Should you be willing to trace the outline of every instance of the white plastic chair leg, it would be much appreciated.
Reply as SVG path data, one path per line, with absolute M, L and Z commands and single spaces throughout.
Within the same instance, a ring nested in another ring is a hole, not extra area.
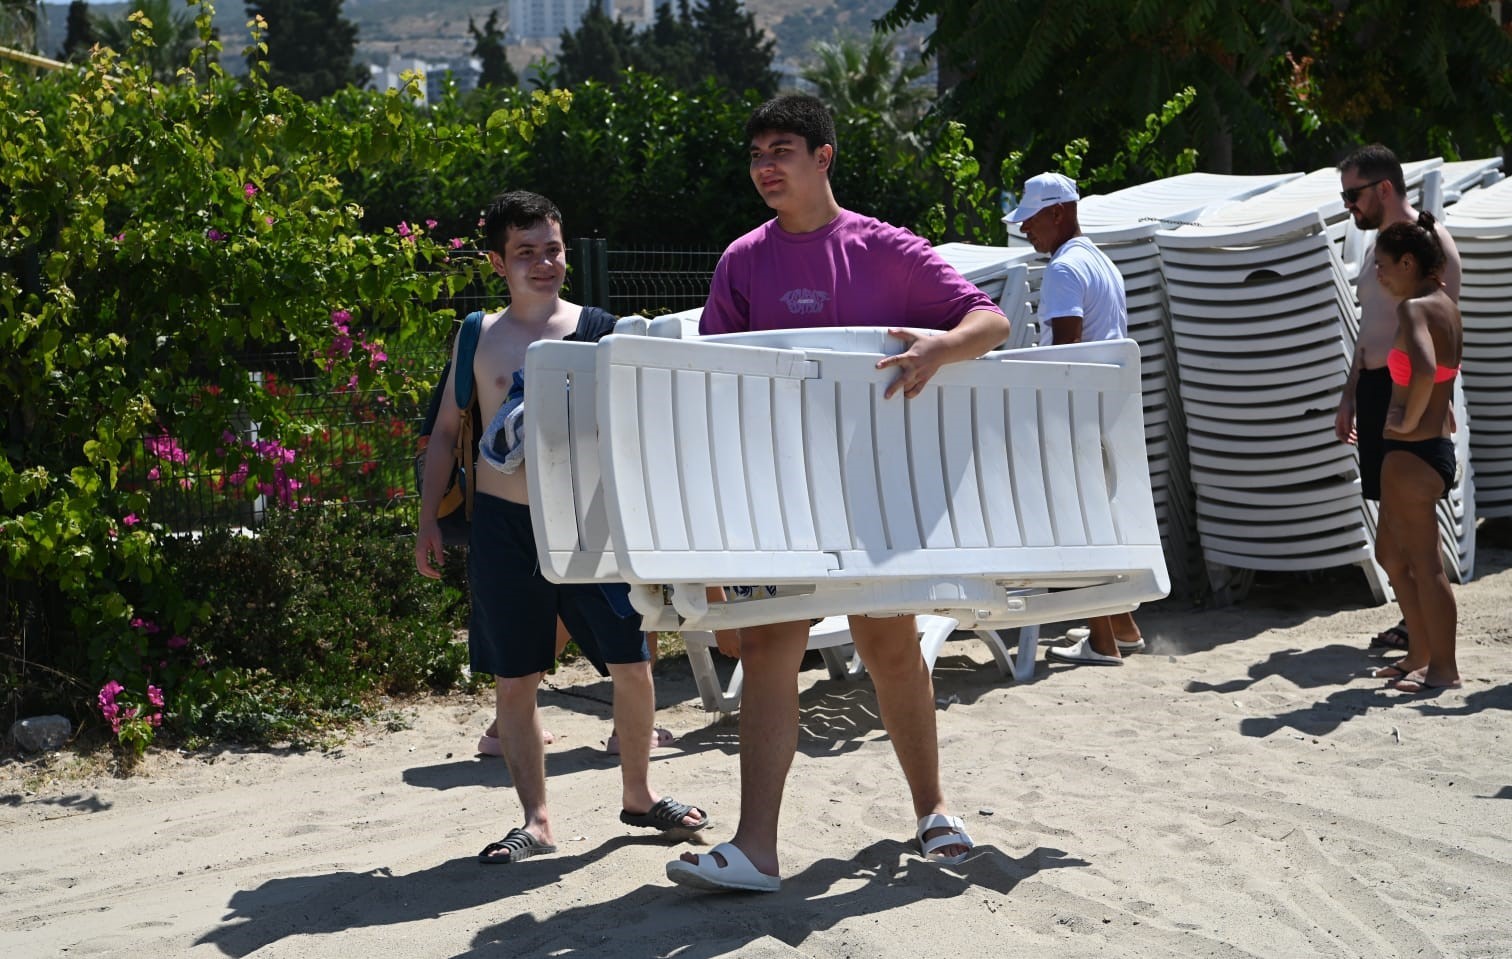
M 936 661 L 946 641 L 958 625 L 958 620 L 948 617 L 928 615 L 918 615 L 916 619 L 920 635 L 920 647 L 927 670 L 932 672 Z
M 1002 630 L 978 629 L 973 633 L 987 645 L 993 656 L 1001 676 L 1010 676 L 1016 681 L 1024 681 L 1032 677 L 1035 667 L 1039 628 L 1037 624 Z M 1003 633 L 1013 633 L 1016 637 L 1016 653 L 1011 657 L 1003 640 Z
M 726 715 L 732 714 L 738 709 L 743 681 L 742 665 L 737 663 L 728 686 L 721 687 L 711 653 L 711 648 L 714 644 L 713 634 L 706 632 L 687 632 L 682 634 L 691 669 L 705 710 Z

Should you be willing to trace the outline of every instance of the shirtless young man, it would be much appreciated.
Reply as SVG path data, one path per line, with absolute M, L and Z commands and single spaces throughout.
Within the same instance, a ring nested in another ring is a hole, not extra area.
M 525 823 L 479 853 L 482 864 L 509 864 L 557 850 L 546 800 L 544 748 L 536 701 L 538 684 L 555 659 L 558 616 L 596 666 L 613 678 L 614 722 L 620 737 L 623 823 L 662 830 L 703 828 L 710 821 L 705 811 L 656 794 L 647 783 L 655 703 L 649 653 L 638 618 L 620 618 L 596 584 L 552 584 L 540 574 L 530 517 L 526 466 L 511 473 L 477 468 L 468 555 L 468 575 L 472 606 L 469 627 L 471 669 L 496 676 L 497 736 L 525 815 Z M 521 190 L 497 196 L 484 213 L 489 264 L 508 286 L 508 309 L 484 317 L 472 367 L 483 423 L 489 423 L 504 402 L 531 343 L 575 336 L 585 309 L 560 298 L 566 263 L 560 211 L 547 198 Z M 447 456 L 427 457 L 414 557 L 420 574 L 437 579 L 444 557 L 436 513 L 453 462 Z M 437 419 L 430 443 L 432 450 L 452 449 L 464 413 L 456 404 L 451 375 L 447 377 L 443 413 Z M 597 326 L 613 325 L 606 313 Z

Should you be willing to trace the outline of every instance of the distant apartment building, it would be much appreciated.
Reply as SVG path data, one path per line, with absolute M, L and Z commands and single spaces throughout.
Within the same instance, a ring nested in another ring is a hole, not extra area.
M 575 30 L 594 0 L 510 0 L 506 42 L 510 43 L 559 38 L 564 30 Z M 618 16 L 615 0 L 602 0 L 605 13 L 612 19 Z
M 465 58 L 452 62 L 430 62 L 411 57 L 392 56 L 386 65 L 369 64 L 371 87 L 379 90 L 402 89 L 402 75 L 411 72 L 423 74 L 424 82 L 415 100 L 422 105 L 435 103 L 444 98 L 446 83 L 453 83 L 461 94 L 476 88 L 481 74 L 481 63 L 475 58 Z

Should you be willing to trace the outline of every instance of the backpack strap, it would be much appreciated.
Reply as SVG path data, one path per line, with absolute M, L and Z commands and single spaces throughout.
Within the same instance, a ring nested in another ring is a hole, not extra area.
M 477 346 L 480 339 L 483 311 L 476 311 L 467 315 L 459 333 L 457 362 L 454 371 L 454 393 L 456 404 L 461 410 L 461 420 L 457 434 L 455 457 L 463 472 L 464 482 L 464 514 L 470 520 L 472 515 L 475 480 L 475 452 L 478 412 L 476 404 L 474 362 Z
M 474 311 L 466 316 L 459 333 L 457 359 L 455 366 L 454 391 L 457 406 L 465 411 L 473 401 L 474 381 L 474 359 L 481 332 L 482 319 L 484 315 L 482 311 Z
M 617 317 L 605 310 L 592 306 L 584 306 L 581 310 L 577 326 L 573 334 L 566 338 L 577 342 L 595 342 L 612 332 L 617 321 Z

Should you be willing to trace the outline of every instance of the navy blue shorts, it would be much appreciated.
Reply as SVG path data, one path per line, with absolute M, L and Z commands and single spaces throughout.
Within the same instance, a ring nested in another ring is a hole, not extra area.
M 607 664 L 648 662 L 650 658 L 638 615 L 620 616 L 599 584 L 554 584 L 542 577 L 538 562 L 528 506 L 475 492 L 468 553 L 468 573 L 471 604 L 469 627 L 470 664 L 472 671 L 511 679 L 548 671 L 555 663 L 556 619 L 560 617 L 576 643 L 602 675 L 608 675 Z
M 1392 387 L 1389 369 L 1382 367 L 1374 369 L 1361 368 L 1356 387 L 1356 430 L 1363 498 L 1378 501 L 1381 497 L 1380 484 L 1381 472 L 1385 451 L 1383 447 L 1383 433 L 1391 399 Z

